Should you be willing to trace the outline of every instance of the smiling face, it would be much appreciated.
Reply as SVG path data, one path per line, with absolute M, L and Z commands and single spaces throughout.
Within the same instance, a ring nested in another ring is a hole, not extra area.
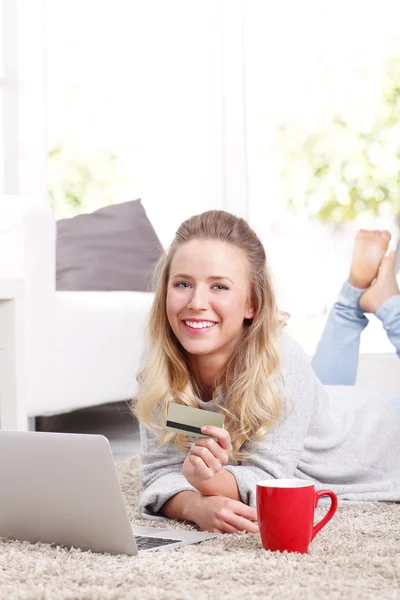
M 219 364 L 224 363 L 229 356 L 241 337 L 244 319 L 252 319 L 255 313 L 250 301 L 249 268 L 247 258 L 243 251 L 230 243 L 211 240 L 193 240 L 180 246 L 172 259 L 167 290 L 166 307 L 168 320 L 175 335 L 188 354 L 189 360 L 193 357 L 206 357 L 208 364 L 214 359 Z

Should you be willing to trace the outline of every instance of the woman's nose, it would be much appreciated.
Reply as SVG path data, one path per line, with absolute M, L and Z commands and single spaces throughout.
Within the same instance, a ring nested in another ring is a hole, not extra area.
M 208 307 L 208 296 L 207 291 L 199 288 L 193 290 L 192 295 L 188 304 L 188 308 L 190 308 L 193 310 L 206 310 Z

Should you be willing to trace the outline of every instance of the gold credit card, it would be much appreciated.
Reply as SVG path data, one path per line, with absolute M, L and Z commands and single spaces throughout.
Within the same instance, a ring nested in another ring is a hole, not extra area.
M 224 420 L 224 415 L 222 414 L 175 403 L 171 403 L 168 408 L 166 427 L 167 429 L 183 433 L 192 434 L 198 436 L 210 437 L 201 432 L 201 427 L 208 425 L 210 425 L 223 428 Z

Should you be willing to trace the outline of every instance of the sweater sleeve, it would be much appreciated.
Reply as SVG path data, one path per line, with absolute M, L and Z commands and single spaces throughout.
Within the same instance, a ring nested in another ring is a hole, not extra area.
M 143 517 L 158 519 L 164 518 L 160 511 L 163 504 L 173 496 L 180 492 L 187 490 L 197 492 L 195 488 L 191 486 L 181 472 L 183 463 L 186 457 L 186 453 L 181 452 L 172 444 L 160 445 L 161 432 L 149 428 L 140 423 L 141 453 L 141 469 L 142 491 L 140 503 L 140 512 Z
M 327 395 L 322 385 L 316 377 L 312 369 L 308 358 L 300 346 L 285 333 L 281 339 L 281 351 L 282 403 L 282 411 L 279 419 L 266 435 L 264 439 L 257 443 L 246 443 L 242 449 L 250 456 L 238 465 L 228 465 L 224 468 L 234 475 L 242 502 L 254 507 L 256 503 L 256 483 L 265 479 L 286 478 L 292 478 L 303 450 L 307 433 L 312 424 L 312 420 L 316 403 L 327 401 Z

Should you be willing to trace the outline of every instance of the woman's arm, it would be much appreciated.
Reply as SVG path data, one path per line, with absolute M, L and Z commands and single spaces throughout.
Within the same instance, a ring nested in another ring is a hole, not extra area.
M 199 492 L 183 491 L 176 494 L 164 503 L 161 509 L 162 514 L 167 518 L 180 520 L 193 521 L 192 514 L 190 508 L 196 501 L 196 496 L 200 496 Z
M 147 515 L 160 515 L 160 509 L 170 498 L 184 491 L 201 492 L 203 496 L 218 496 L 238 500 L 250 506 L 255 506 L 255 495 L 257 482 L 264 479 L 292 477 L 304 447 L 306 436 L 314 415 L 316 404 L 327 402 L 327 394 L 313 372 L 309 360 L 299 345 L 286 334 L 282 334 L 281 351 L 281 371 L 284 389 L 283 408 L 281 418 L 260 443 L 246 444 L 243 449 L 251 456 L 239 465 L 226 465 L 206 481 L 192 485 L 182 473 L 182 468 L 187 456 L 171 445 L 160 448 L 157 435 L 153 431 L 141 426 L 142 466 L 143 491 L 141 502 L 142 512 Z
M 245 443 L 243 450 L 249 453 L 249 458 L 244 460 L 241 465 L 228 465 L 224 468 L 235 477 L 242 502 L 254 506 L 256 501 L 256 483 L 265 479 L 292 478 L 294 474 L 305 446 L 308 433 L 312 429 L 321 409 L 324 413 L 329 400 L 328 394 L 313 372 L 310 362 L 302 348 L 288 334 L 283 334 L 281 342 L 281 373 L 283 385 L 282 412 L 278 421 L 269 431 L 263 440 L 258 443 Z
M 191 485 L 192 485 L 202 494 L 208 496 L 214 495 L 227 497 L 236 500 L 240 500 L 239 492 L 234 476 L 221 468 L 228 463 L 230 453 L 232 452 L 232 446 L 229 432 L 221 428 L 212 426 L 202 427 L 202 433 L 206 433 L 208 437 L 200 437 L 196 439 L 194 444 L 188 453 L 183 464 L 182 473 Z
M 140 423 L 141 459 L 141 473 L 142 491 L 140 501 L 140 512 L 146 517 L 164 517 L 161 509 L 165 502 L 181 492 L 187 492 L 198 493 L 182 474 L 182 467 L 186 454 L 180 451 L 172 444 L 160 445 L 160 432 L 149 428 Z
M 141 510 L 146 516 L 161 517 L 190 521 L 197 524 L 202 530 L 224 533 L 233 533 L 239 531 L 247 531 L 253 533 L 259 533 L 258 525 L 254 522 L 257 518 L 255 509 L 248 506 L 239 501 L 221 496 L 205 496 L 191 486 L 181 472 L 185 454 L 179 451 L 172 445 L 168 445 L 160 447 L 157 433 L 141 425 L 142 474 L 143 490 L 141 500 Z
M 325 404 L 328 398 L 325 390 L 316 377 L 304 352 L 298 344 L 285 334 L 282 341 L 282 358 L 281 371 L 283 383 L 282 413 L 279 420 L 260 443 L 246 443 L 242 450 L 249 454 L 249 458 L 244 460 L 240 465 L 225 465 L 212 477 L 205 478 L 200 482 L 190 478 L 191 483 L 204 495 L 219 495 L 241 500 L 245 504 L 255 506 L 257 482 L 264 479 L 292 477 L 300 458 L 308 431 L 312 423 L 317 404 Z M 204 453 L 204 459 L 208 466 L 212 464 L 209 456 Z M 200 444 L 215 444 L 204 441 Z
M 207 496 L 222 496 L 236 500 L 241 500 L 237 483 L 233 474 L 226 470 L 223 469 L 211 478 L 196 486 L 200 493 Z
M 184 491 L 175 495 L 164 504 L 161 510 L 164 515 L 169 518 L 191 521 L 195 523 L 203 530 L 219 533 L 235 533 L 239 531 L 246 531 L 250 533 L 259 533 L 259 528 L 256 522 L 257 518 L 255 509 L 248 506 L 239 501 L 234 500 L 221 496 L 204 496 L 197 492 Z

